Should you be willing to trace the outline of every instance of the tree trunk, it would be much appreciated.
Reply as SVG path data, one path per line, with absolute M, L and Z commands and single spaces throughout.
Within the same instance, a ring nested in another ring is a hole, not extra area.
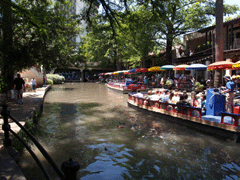
M 166 63 L 171 65 L 172 63 L 172 45 L 173 41 L 168 37 L 167 39 L 166 54 L 166 59 L 165 63 L 168 62 Z
M 215 62 L 219 61 L 223 61 L 223 0 L 216 0 L 216 33 L 215 50 Z M 222 82 L 222 75 L 221 71 L 217 71 L 215 72 L 214 81 L 214 87 L 220 87 L 220 85 Z
M 118 63 L 117 58 L 117 53 L 116 49 L 112 50 L 114 51 L 113 62 L 113 70 L 116 71 L 118 66 L 117 65 L 117 61 Z
M 11 4 L 11 0 L 3 0 L 2 4 L 1 2 L 2 8 L 2 20 L 3 40 L 3 46 L 2 44 L 3 54 L 2 64 L 1 75 L 2 79 L 1 90 L 6 94 L 9 89 L 10 91 L 13 81 L 14 70 L 12 66 L 13 64 L 11 56 L 11 52 L 13 51 L 13 39 L 12 20 L 12 15 Z

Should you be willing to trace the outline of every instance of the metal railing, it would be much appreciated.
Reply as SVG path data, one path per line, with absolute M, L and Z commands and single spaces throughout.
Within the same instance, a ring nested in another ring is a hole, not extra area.
M 3 143 L 4 147 L 8 147 L 12 146 L 12 143 L 9 135 L 9 131 L 10 132 L 24 145 L 36 162 L 42 171 L 46 179 L 49 180 L 51 179 L 49 175 L 34 152 L 31 149 L 24 141 L 21 137 L 16 134 L 11 128 L 8 121 L 9 118 L 19 126 L 28 136 L 39 150 L 57 174 L 62 180 L 76 180 L 77 178 L 77 172 L 80 168 L 80 167 L 77 161 L 73 161 L 71 158 L 67 161 L 63 162 L 61 166 L 61 171 L 59 168 L 51 157 L 38 141 L 28 132 L 26 128 L 19 123 L 15 118 L 11 116 L 7 108 L 9 106 L 6 104 L 1 105 L 3 106 L 1 114 L 3 117 L 3 123 L 2 128 L 4 132 L 4 138 Z

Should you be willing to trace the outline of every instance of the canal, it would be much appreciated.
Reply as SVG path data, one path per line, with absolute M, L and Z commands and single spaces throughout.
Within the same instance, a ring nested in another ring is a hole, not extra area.
M 79 162 L 80 166 L 78 177 L 82 180 L 99 179 L 110 180 L 133 179 L 209 179 L 240 179 L 240 145 L 230 141 L 223 140 L 207 135 L 200 133 L 186 127 L 163 120 L 159 117 L 145 114 L 127 107 L 127 100 L 128 96 L 108 89 L 105 85 L 94 83 L 66 83 L 61 85 L 54 85 L 45 97 L 43 113 L 40 120 L 36 134 L 37 139 L 44 147 L 59 166 L 65 161 L 71 158 Z M 28 180 L 43 180 L 44 177 L 41 171 L 28 153 L 24 152 L 19 164 L 23 172 Z M 33 145 L 32 147 L 35 153 L 39 156 L 41 161 L 53 179 L 59 179 L 50 166 Z

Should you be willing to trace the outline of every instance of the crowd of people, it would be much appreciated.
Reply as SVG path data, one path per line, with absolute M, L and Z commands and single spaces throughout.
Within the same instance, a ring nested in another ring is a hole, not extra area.
M 204 89 L 202 88 L 206 86 L 206 82 L 203 78 L 200 82 L 198 80 L 194 79 L 192 75 L 190 74 L 180 74 L 182 75 L 177 74 L 174 76 L 173 72 L 170 72 L 170 75 L 168 76 L 157 73 L 149 77 L 147 76 L 144 77 L 143 81 L 146 87 L 157 88 L 164 88 L 162 87 L 172 90 L 170 89 L 186 90 L 190 91 L 194 90 L 197 91 L 201 91 Z M 140 79 L 139 79 L 140 81 L 142 80 Z
M 203 113 L 207 112 L 206 111 L 206 96 L 205 91 L 202 92 L 197 94 L 194 90 L 190 93 L 189 94 L 186 90 L 180 91 L 176 89 L 174 90 L 165 89 L 161 88 L 162 89 L 157 89 L 150 91 L 146 94 L 140 92 L 140 91 L 133 95 L 136 97 L 142 98 L 146 100 L 145 102 L 146 104 L 147 100 L 158 101 L 167 103 L 171 104 L 182 105 L 190 106 L 198 108 L 201 108 Z
M 206 84 L 206 88 L 203 90 L 199 91 L 195 89 L 189 93 L 185 90 L 183 90 L 179 89 L 175 82 L 176 78 L 173 80 L 171 82 L 173 86 L 177 87 L 172 89 L 165 86 L 164 86 L 160 88 L 155 88 L 154 90 L 150 91 L 149 90 L 147 94 L 143 94 L 139 92 L 134 95 L 134 96 L 141 97 L 147 100 L 150 100 L 171 103 L 171 104 L 184 105 L 194 107 L 201 108 L 203 113 L 207 112 L 206 111 L 206 93 L 207 93 L 206 89 L 209 88 L 213 88 L 214 84 L 211 76 L 207 79 Z M 237 76 L 223 76 L 224 81 L 225 79 L 224 85 L 219 88 L 219 92 L 225 96 L 226 98 L 227 105 L 226 109 L 228 113 L 229 112 L 233 113 L 234 103 L 235 94 L 239 93 L 238 87 L 239 89 L 240 85 L 240 83 L 239 85 L 240 80 L 235 77 Z M 164 81 L 164 76 L 159 82 L 155 80 L 154 82 L 159 83 L 161 86 L 161 82 Z M 195 81 L 195 86 L 201 84 L 197 81 Z M 187 81 L 187 78 L 182 77 L 181 80 L 186 81 Z M 169 77 L 166 81 L 170 80 L 170 78 Z M 177 82 L 178 82 L 180 78 L 179 78 Z M 230 106 L 232 107 L 227 107 Z

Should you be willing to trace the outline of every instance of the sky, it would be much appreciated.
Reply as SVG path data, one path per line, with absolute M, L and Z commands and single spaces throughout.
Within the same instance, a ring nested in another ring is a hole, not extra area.
M 232 5 L 236 5 L 240 6 L 240 1 L 238 0 L 224 0 L 225 3 Z

